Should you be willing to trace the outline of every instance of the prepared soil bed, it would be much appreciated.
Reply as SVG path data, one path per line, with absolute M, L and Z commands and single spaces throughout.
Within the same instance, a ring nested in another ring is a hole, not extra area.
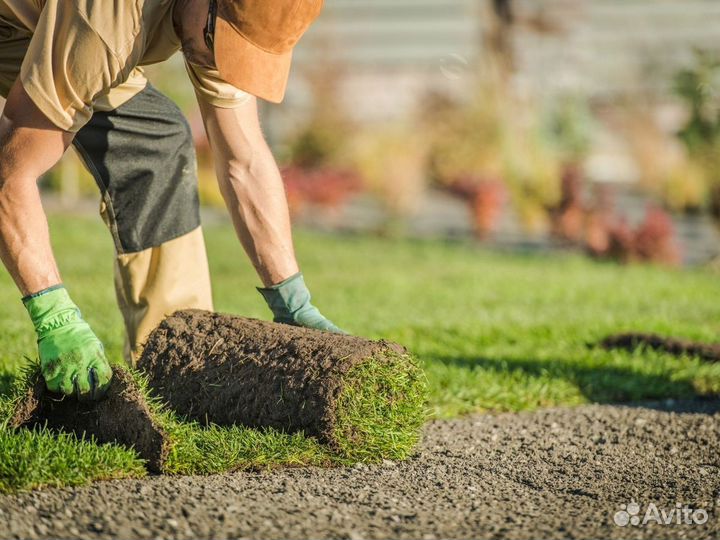
M 679 356 L 685 355 L 690 356 L 696 356 L 706 361 L 713 362 L 720 362 L 720 344 L 712 344 L 702 343 L 662 336 L 656 334 L 646 333 L 624 333 L 606 337 L 600 344 L 607 349 L 621 349 L 631 351 L 641 346 Z
M 240 425 L 253 428 L 271 428 L 285 432 L 302 432 L 329 446 L 338 455 L 351 459 L 375 461 L 406 458 L 415 446 L 425 415 L 426 380 L 416 362 L 401 345 L 197 310 L 186 310 L 168 317 L 149 337 L 137 366 L 147 376 L 151 390 L 178 413 L 198 422 L 222 425 Z
M 94 437 L 99 443 L 107 443 L 116 442 L 127 447 L 133 447 L 142 458 L 146 460 L 148 469 L 154 472 L 163 470 L 170 448 L 169 436 L 154 418 L 143 394 L 135 382 L 131 374 L 124 370 L 115 368 L 113 372 L 113 379 L 106 398 L 98 403 L 81 403 L 71 398 L 63 398 L 48 392 L 39 371 L 28 378 L 28 389 L 18 400 L 9 423 L 10 427 L 17 429 L 46 425 L 51 429 L 73 433 L 80 437 L 84 434 Z
M 17 496 L 0 496 L 0 532 L 7 538 L 281 538 L 429 538 L 585 538 L 717 538 L 720 534 L 720 402 L 661 403 L 675 412 L 640 406 L 590 406 L 516 414 L 485 415 L 428 424 L 419 454 L 406 462 L 344 468 L 301 468 L 229 474 L 207 477 L 166 477 L 98 483 L 85 488 L 38 491 Z M 709 519 L 703 524 L 623 524 L 621 512 L 634 502 L 638 504 L 638 516 L 643 519 L 651 505 L 666 513 L 680 507 L 706 510 Z

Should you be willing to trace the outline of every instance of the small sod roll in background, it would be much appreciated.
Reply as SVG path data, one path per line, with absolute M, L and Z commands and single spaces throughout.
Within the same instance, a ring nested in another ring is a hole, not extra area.
M 197 310 L 178 311 L 168 318 L 149 336 L 137 367 L 148 376 L 151 390 L 177 412 L 201 423 L 224 425 L 236 424 L 259 428 L 268 427 L 290 432 L 302 431 L 328 445 L 338 455 L 352 460 L 373 461 L 408 458 L 417 443 L 426 414 L 426 384 L 424 376 L 416 361 L 402 346 L 385 341 L 378 341 Z

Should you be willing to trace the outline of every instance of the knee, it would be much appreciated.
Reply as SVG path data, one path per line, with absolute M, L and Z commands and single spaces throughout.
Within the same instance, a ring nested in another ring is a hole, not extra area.
M 172 120 L 176 126 L 177 133 L 176 138 L 176 142 L 179 150 L 186 153 L 194 155 L 195 152 L 194 147 L 194 139 L 192 131 L 188 121 L 178 108 L 174 113 Z
M 196 179 L 196 167 L 197 167 L 193 133 L 189 124 L 185 117 L 174 105 L 173 114 L 169 116 L 167 120 L 171 125 L 171 136 L 165 139 L 165 144 L 168 145 L 164 154 L 170 171 L 177 164 L 181 164 L 180 177 L 175 179 L 185 182 L 190 182 L 194 183 Z

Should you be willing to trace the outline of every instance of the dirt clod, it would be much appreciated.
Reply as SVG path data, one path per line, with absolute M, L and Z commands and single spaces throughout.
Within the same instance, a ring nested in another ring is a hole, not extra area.
M 80 403 L 74 399 L 58 397 L 47 391 L 44 381 L 39 373 L 30 378 L 31 384 L 23 398 L 17 404 L 9 425 L 14 428 L 29 428 L 45 424 L 52 429 L 74 433 L 78 436 L 93 436 L 100 443 L 116 443 L 128 447 L 133 447 L 142 458 L 146 460 L 148 469 L 154 472 L 160 472 L 169 452 L 170 443 L 168 435 L 153 419 L 145 399 L 130 373 L 120 368 L 114 368 L 112 382 L 105 399 L 96 403 Z
M 706 361 L 715 362 L 720 362 L 720 344 L 712 344 L 702 343 L 662 336 L 650 333 L 624 333 L 606 337 L 600 344 L 607 349 L 616 349 L 633 350 L 641 346 L 679 356 L 683 355 L 696 356 Z

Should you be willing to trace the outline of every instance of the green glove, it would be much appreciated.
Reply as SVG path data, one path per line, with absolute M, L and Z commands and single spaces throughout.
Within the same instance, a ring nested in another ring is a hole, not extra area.
M 345 333 L 322 315 L 316 307 L 312 305 L 310 293 L 305 284 L 303 276 L 300 272 L 280 283 L 268 288 L 258 288 L 274 315 L 274 322 L 306 327 L 338 333 Z
M 80 311 L 70 298 L 62 284 L 23 298 L 23 302 L 33 322 L 38 339 L 38 349 L 42 373 L 49 391 L 75 396 L 79 401 L 88 401 L 101 399 L 109 387 L 112 371 L 106 359 L 103 346 L 89 326 L 82 318 Z

